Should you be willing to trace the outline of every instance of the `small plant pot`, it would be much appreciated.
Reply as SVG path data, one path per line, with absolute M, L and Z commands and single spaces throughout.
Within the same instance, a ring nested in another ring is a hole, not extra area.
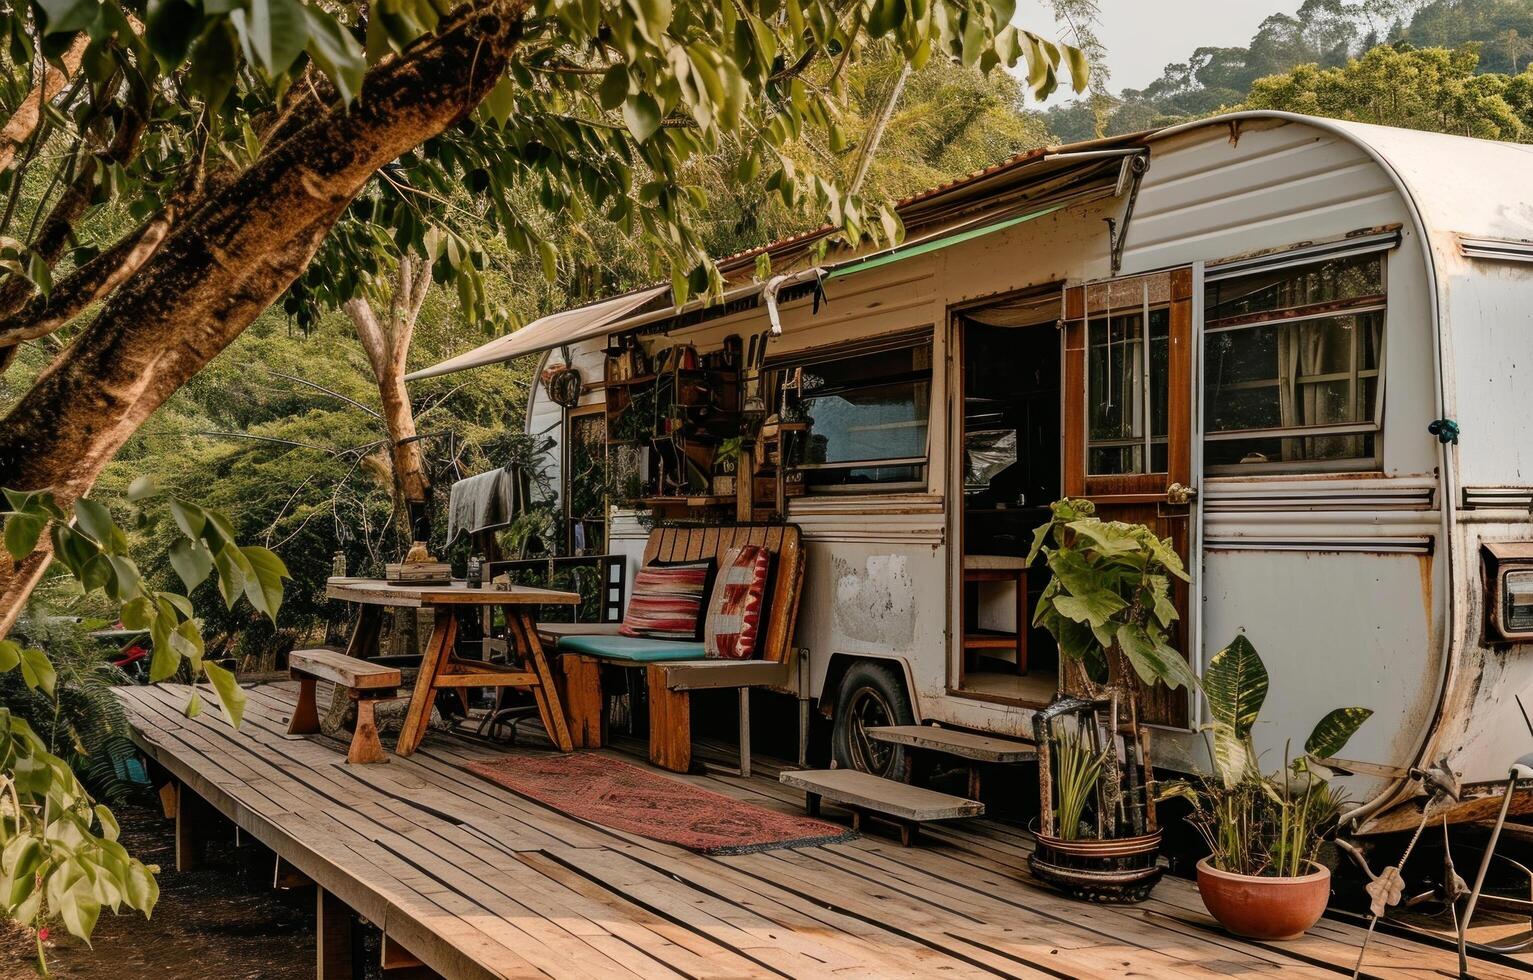
M 1209 857 L 1197 863 L 1197 881 L 1204 905 L 1226 930 L 1238 936 L 1263 940 L 1286 940 L 1299 938 L 1321 918 L 1328 904 L 1331 876 L 1330 869 L 1310 861 L 1311 873 L 1297 877 L 1251 876 L 1222 871 L 1213 866 Z
M 1158 828 L 1151 833 L 1133 837 L 1108 839 L 1067 840 L 1032 831 L 1037 845 L 1028 865 L 1036 876 L 1072 898 L 1107 904 L 1132 904 L 1146 900 L 1164 872 L 1157 859 L 1163 831 Z

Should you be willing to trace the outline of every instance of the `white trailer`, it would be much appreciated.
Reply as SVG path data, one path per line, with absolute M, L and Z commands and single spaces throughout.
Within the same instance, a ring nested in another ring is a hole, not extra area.
M 1137 135 L 1034 151 L 901 204 L 909 236 L 901 247 L 812 252 L 824 229 L 726 260 L 727 304 L 672 310 L 663 289 L 636 292 L 537 324 L 419 374 L 423 376 L 542 351 L 547 366 L 568 359 L 588 383 L 577 407 L 565 408 L 536 391 L 526 427 L 566 435 L 602 401 L 603 352 L 612 337 L 636 331 L 646 346 L 687 343 L 706 353 L 731 337 L 766 337 L 766 371 L 811 380 L 803 393 L 821 441 L 782 517 L 802 527 L 809 559 L 797 633 L 807 694 L 836 717 L 838 735 L 886 716 L 1022 737 L 1056 686 L 1049 649 L 1034 632 L 1026 674 L 1002 642 L 966 649 L 965 636 L 997 638 L 1017 631 L 1017 593 L 1004 574 L 1048 500 L 1063 494 L 1095 498 L 1104 515 L 1150 523 L 1175 539 L 1191 570 L 1181 641 L 1197 667 L 1242 629 L 1262 653 L 1273 679 L 1256 740 L 1275 759 L 1331 707 L 1359 704 L 1376 710 L 1346 754 L 1371 766 L 1346 780 L 1360 829 L 1413 827 L 1423 788 L 1408 770 L 1445 759 L 1471 788 L 1460 816 L 1481 816 L 1513 758 L 1533 748 L 1519 699 L 1533 708 L 1533 366 L 1533 147 L 1267 112 L 1243 112 Z M 1204 708 L 1182 692 L 1150 696 L 1158 765 L 1197 768 Z M 639 559 L 645 532 L 633 511 L 610 512 L 606 546 Z M 759 251 L 770 254 L 774 279 L 753 280 Z M 979 465 L 991 451 L 1016 461 L 996 471 Z

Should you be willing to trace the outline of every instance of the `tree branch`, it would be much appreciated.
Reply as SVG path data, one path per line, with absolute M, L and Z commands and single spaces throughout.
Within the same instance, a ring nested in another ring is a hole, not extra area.
M 42 77 L 0 130 L 0 171 L 9 168 L 19 147 L 27 142 L 40 121 L 42 105 L 62 92 L 79 67 L 90 39 L 86 32 L 80 32 L 61 58 L 62 69 L 51 64 L 44 63 Z

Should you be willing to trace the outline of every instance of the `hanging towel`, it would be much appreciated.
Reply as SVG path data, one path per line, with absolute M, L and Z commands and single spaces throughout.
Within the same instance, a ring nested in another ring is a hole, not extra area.
M 506 526 L 519 516 L 528 504 L 529 482 L 525 473 L 519 468 L 502 468 L 456 482 L 451 487 L 449 497 L 447 539 L 450 545 L 462 533 L 472 534 Z

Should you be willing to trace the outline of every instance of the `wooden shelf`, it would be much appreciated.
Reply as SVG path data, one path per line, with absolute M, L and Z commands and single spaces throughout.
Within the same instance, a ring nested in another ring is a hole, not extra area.
M 1018 633 L 984 630 L 964 634 L 963 645 L 965 649 L 1016 649 L 1019 644 Z
M 682 506 L 697 507 L 720 506 L 734 503 L 736 498 L 732 496 L 718 495 L 694 495 L 692 496 L 665 496 L 647 497 L 642 499 L 638 502 L 645 506 Z
M 606 388 L 610 388 L 634 386 L 651 383 L 656 380 L 656 374 L 647 374 L 621 380 L 608 380 L 603 382 Z

